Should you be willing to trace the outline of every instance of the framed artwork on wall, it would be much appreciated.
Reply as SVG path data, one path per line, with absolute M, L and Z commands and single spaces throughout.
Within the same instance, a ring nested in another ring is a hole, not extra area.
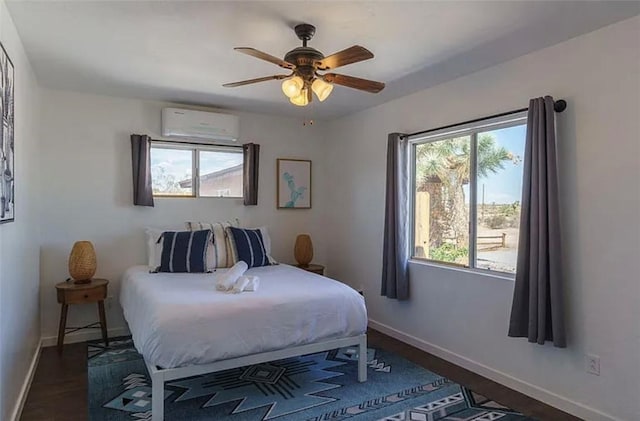
M 277 159 L 277 209 L 310 209 L 312 205 L 311 176 L 311 160 L 287 159 Z
M 0 223 L 5 223 L 14 221 L 15 215 L 15 174 L 14 119 L 14 69 L 13 64 L 1 43 L 0 45 L 0 103 L 2 119 L 2 128 L 0 131 Z

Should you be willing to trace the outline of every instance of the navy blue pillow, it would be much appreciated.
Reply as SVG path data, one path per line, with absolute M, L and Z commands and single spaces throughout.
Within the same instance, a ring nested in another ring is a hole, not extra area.
M 199 231 L 192 231 L 176 232 L 168 231 L 163 233 L 159 240 L 163 241 L 161 260 L 158 272 L 182 273 L 202 273 L 207 272 L 206 257 L 207 248 L 211 242 L 212 233 L 211 230 L 201 230 Z
M 243 261 L 247 264 L 249 268 L 270 265 L 269 258 L 267 254 L 262 235 L 259 229 L 244 229 L 232 227 L 228 227 L 227 230 L 231 235 L 234 244 L 233 250 L 235 254 L 234 262 Z

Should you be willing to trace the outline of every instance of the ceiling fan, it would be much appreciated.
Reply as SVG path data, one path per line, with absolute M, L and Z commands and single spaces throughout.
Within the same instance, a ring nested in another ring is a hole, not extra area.
M 319 51 L 311 47 L 307 46 L 307 42 L 314 36 L 316 28 L 309 24 L 300 24 L 294 27 L 295 33 L 302 42 L 302 46 L 290 51 L 281 59 L 253 48 L 245 47 L 233 48 L 237 51 L 272 63 L 292 71 L 290 74 L 273 75 L 259 78 L 224 84 L 223 87 L 235 87 L 272 80 L 284 80 L 282 84 L 282 90 L 292 103 L 299 106 L 305 106 L 311 102 L 313 98 L 312 92 L 323 102 L 330 94 L 335 84 L 372 93 L 378 93 L 385 87 L 384 83 L 359 78 L 335 73 L 318 73 L 350 64 L 370 59 L 375 56 L 368 50 L 360 46 L 353 46 L 326 57 Z

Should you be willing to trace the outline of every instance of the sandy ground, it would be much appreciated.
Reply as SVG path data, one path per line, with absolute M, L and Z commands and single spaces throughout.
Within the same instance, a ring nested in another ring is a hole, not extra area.
M 507 234 L 505 248 L 496 248 L 491 250 L 487 250 L 488 245 L 483 245 L 482 240 L 478 246 L 479 250 L 477 254 L 478 261 L 477 266 L 481 268 L 503 271 L 514 273 L 516 264 L 518 237 L 518 228 L 491 229 L 487 227 L 478 226 L 478 236 L 499 236 L 503 233 Z M 496 239 L 495 241 L 500 241 Z

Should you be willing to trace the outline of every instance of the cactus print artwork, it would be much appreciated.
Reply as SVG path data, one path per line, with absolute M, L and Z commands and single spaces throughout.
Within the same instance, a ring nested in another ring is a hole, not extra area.
M 298 160 L 278 159 L 278 190 L 277 207 L 280 209 L 307 209 L 311 208 L 311 161 L 305 160 Z

